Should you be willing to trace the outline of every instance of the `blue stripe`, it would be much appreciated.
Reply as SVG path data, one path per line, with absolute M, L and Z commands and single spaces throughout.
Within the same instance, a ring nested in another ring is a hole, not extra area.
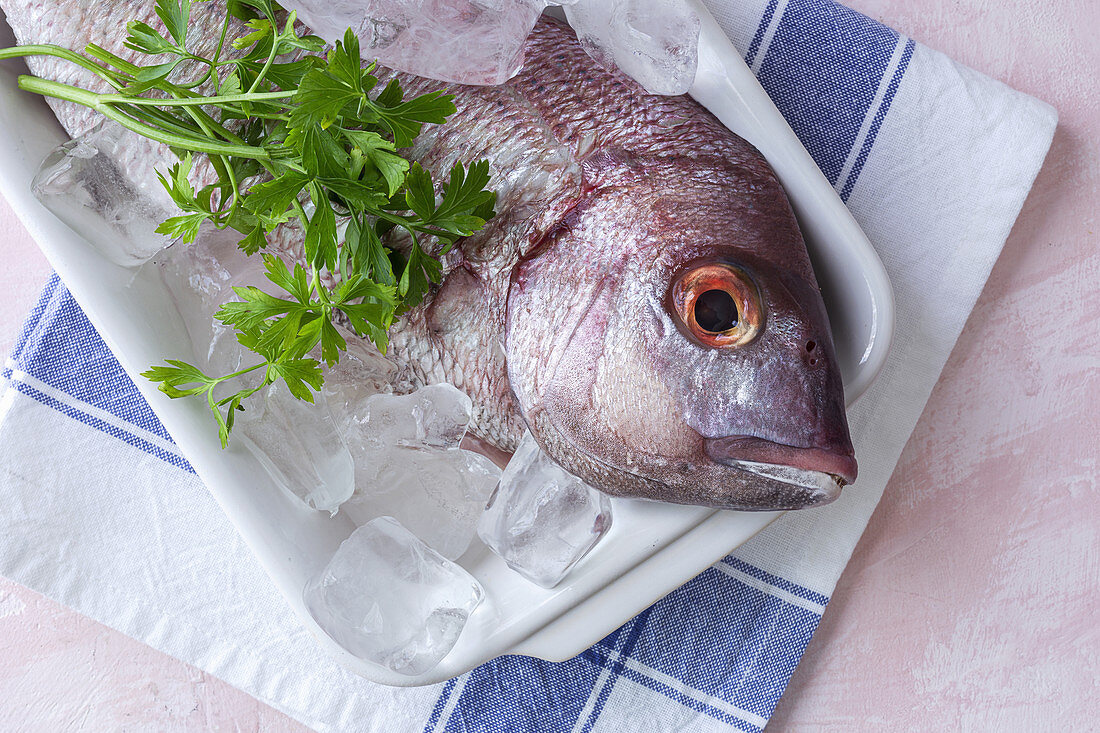
M 645 627 L 652 609 L 647 609 L 628 622 L 630 629 L 626 637 L 625 643 L 619 651 L 619 655 L 611 665 L 609 678 L 599 692 L 592 710 L 582 729 L 582 733 L 589 733 L 598 719 L 603 707 L 613 688 L 617 679 L 622 673 L 624 669 L 624 664 L 622 660 L 631 654 L 638 641 Z
M 56 273 L 52 273 L 31 312 L 25 320 L 20 335 L 17 340 L 10 356 L 11 360 L 17 360 L 27 347 L 32 335 L 38 328 L 42 318 L 53 299 L 55 293 L 61 282 Z
M 428 721 L 424 729 L 424 733 L 430 733 L 434 729 L 445 706 L 457 682 L 457 678 L 452 678 L 446 682 L 436 703 L 433 708 Z
M 766 718 L 770 715 L 820 619 L 820 615 L 749 586 L 711 567 L 690 583 L 673 592 L 653 606 L 648 630 L 639 640 L 632 655 L 638 661 L 704 693 Z M 698 613 L 704 607 L 708 613 Z
M 583 731 L 591 731 L 620 677 L 643 685 L 697 711 L 747 731 L 758 730 L 755 726 L 627 667 L 624 660 L 632 658 L 675 679 L 705 695 L 719 698 L 742 710 L 768 718 L 820 620 L 820 615 L 761 591 L 712 568 L 663 599 L 571 661 L 556 664 L 524 657 L 502 657 L 472 671 L 445 731 L 571 731 L 602 669 L 610 667 L 611 676 L 597 694 L 593 711 L 584 721 Z M 825 605 L 829 598 L 761 570 L 731 556 L 724 561 L 749 575 L 803 598 Z M 434 708 L 442 711 L 451 692 L 445 688 Z M 620 656 L 613 662 L 611 652 L 618 648 Z
M 627 668 L 622 676 L 626 679 L 659 693 L 673 700 L 686 707 L 707 715 L 737 728 L 748 733 L 756 733 L 762 729 L 755 725 L 706 703 L 699 701 L 668 685 L 636 670 Z
M 745 58 L 746 63 L 751 66 L 759 49 L 760 44 L 772 19 L 779 0 L 770 0 L 765 9 L 764 13 L 752 40 Z
M 600 667 L 591 663 L 591 656 L 582 655 L 560 664 L 528 657 L 514 656 L 499 657 L 471 671 L 462 692 L 444 728 L 449 733 L 468 733 L 472 731 L 500 733 L 552 733 L 558 731 L 570 731 L 584 706 L 601 671 Z
M 37 317 L 32 317 L 18 343 L 14 361 L 18 368 L 52 387 L 169 441 L 171 437 L 152 411 L 66 288 L 52 280 L 36 309 Z
M 915 42 L 911 39 L 907 41 L 903 55 L 887 89 L 882 102 L 872 122 L 871 127 L 840 195 L 843 201 L 847 201 L 874 143 L 881 125 L 889 111 L 892 101 L 904 75 L 915 49 Z
M 71 418 L 120 440 L 182 470 L 193 473 L 193 469 L 187 461 L 179 455 L 168 451 L 142 438 L 89 414 L 67 405 L 23 382 L 13 381 L 11 386 L 19 392 Z M 5 369 L 4 376 L 10 378 L 12 371 Z
M 768 584 L 799 597 L 824 606 L 829 601 L 828 597 L 785 579 L 757 568 L 731 555 L 724 558 L 722 562 Z
M 790 0 L 761 62 L 758 75 L 760 82 L 829 181 L 835 185 L 872 104 L 899 37 L 896 32 L 838 4 L 816 0 Z

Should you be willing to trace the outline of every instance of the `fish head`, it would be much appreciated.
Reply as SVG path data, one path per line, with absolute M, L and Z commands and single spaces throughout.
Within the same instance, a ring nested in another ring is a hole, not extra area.
M 512 274 L 505 338 L 510 382 L 528 428 L 553 459 L 590 484 L 611 494 L 746 510 L 792 509 L 829 503 L 856 477 L 856 463 L 846 419 L 842 384 L 825 309 L 797 223 L 781 187 L 761 157 L 759 166 L 697 165 L 678 170 L 665 163 L 626 166 L 629 172 L 591 190 Z

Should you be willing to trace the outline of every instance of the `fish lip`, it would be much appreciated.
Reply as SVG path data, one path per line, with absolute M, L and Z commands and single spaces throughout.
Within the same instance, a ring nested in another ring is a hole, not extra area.
M 846 481 L 835 475 L 819 471 L 801 469 L 783 465 L 745 461 L 733 461 L 726 465 L 751 474 L 755 477 L 756 482 L 771 485 L 779 484 L 783 486 L 787 492 L 794 490 L 799 499 L 790 503 L 790 508 L 805 508 L 827 504 L 838 498 Z
M 832 476 L 840 486 L 853 483 L 857 476 L 857 464 L 851 448 L 837 450 L 793 447 L 753 436 L 729 436 L 705 440 L 706 455 L 721 464 L 775 478 L 778 469 L 784 468 Z M 770 466 L 777 470 L 764 469 L 760 466 Z

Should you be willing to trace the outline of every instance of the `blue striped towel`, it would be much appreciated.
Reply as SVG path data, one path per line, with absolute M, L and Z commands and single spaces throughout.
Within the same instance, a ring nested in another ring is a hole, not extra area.
M 322 655 L 291 614 L 61 283 L 50 281 L 3 373 L 8 380 L 0 398 L 0 573 L 222 678 L 320 730 L 526 731 L 596 731 L 760 730 L 765 726 L 803 652 L 1041 165 L 1057 121 L 1054 111 L 830 0 L 709 0 L 712 10 L 815 159 L 869 234 L 892 277 L 898 304 L 898 335 L 891 358 L 880 379 L 850 412 L 853 437 L 861 460 L 861 481 L 832 506 L 786 515 L 761 534 L 576 658 L 559 664 L 521 657 L 502 657 L 443 685 L 416 689 L 381 688 L 348 674 Z

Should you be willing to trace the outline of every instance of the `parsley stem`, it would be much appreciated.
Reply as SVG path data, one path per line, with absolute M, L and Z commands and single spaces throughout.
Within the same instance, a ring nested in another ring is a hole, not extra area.
M 131 116 L 135 118 L 169 132 L 173 131 L 181 135 L 187 136 L 195 134 L 195 129 L 187 124 L 179 117 L 159 109 L 146 107 L 139 109 L 134 109 L 130 111 Z
M 264 65 L 250 86 L 248 93 L 254 93 L 262 82 L 269 71 L 276 57 L 279 46 L 277 37 L 272 42 L 270 51 Z M 274 21 L 272 20 L 273 27 L 275 27 Z
M 85 53 L 90 56 L 102 62 L 116 67 L 126 74 L 133 76 L 140 72 L 140 67 L 95 44 L 88 44 L 85 48 Z
M 225 218 L 225 224 L 218 228 L 223 228 L 228 225 L 229 218 L 238 207 L 239 195 L 239 184 L 231 162 L 224 156 L 210 154 L 209 159 L 219 175 L 219 180 L 224 181 L 228 178 L 231 195 L 231 200 Z M 206 135 L 212 139 L 216 137 L 215 127 L 223 133 L 228 134 L 226 130 L 199 107 L 184 107 L 186 112 Z M 224 200 L 219 204 L 224 207 Z M 172 92 L 176 94 L 180 92 Z
M 168 99 L 160 99 L 121 95 L 97 95 L 103 103 L 123 103 L 137 106 L 182 107 L 217 105 L 239 102 L 275 100 L 294 96 L 295 91 L 276 91 L 205 97 L 199 96 Z
M 217 378 L 212 382 L 215 384 L 249 373 L 267 365 L 266 361 L 248 367 L 222 377 Z
M 0 49 L 0 59 L 16 58 L 30 56 L 54 56 L 74 63 L 100 77 L 116 89 L 121 89 L 123 85 L 119 82 L 120 74 L 96 63 L 68 49 L 50 44 L 36 44 Z
M 215 78 L 215 82 L 217 85 L 216 74 L 216 69 L 222 53 L 228 30 L 231 16 L 227 13 L 223 21 L 221 32 L 213 56 L 209 61 L 211 69 L 211 73 Z
M 316 292 L 320 301 L 326 305 L 331 305 L 331 301 L 328 295 L 328 291 L 322 286 L 320 276 L 320 270 L 316 266 L 312 266 L 311 288 Z
M 302 224 L 303 232 L 309 224 L 309 218 L 300 200 L 294 199 L 291 204 L 295 211 L 295 212 Z
M 223 143 L 211 139 L 168 132 L 144 123 L 118 109 L 115 104 L 131 101 L 114 95 L 102 95 L 77 87 L 22 74 L 18 79 L 18 86 L 22 90 L 75 103 L 95 110 L 130 130 L 149 138 L 173 147 L 214 155 L 226 155 L 264 160 L 270 158 L 269 150 L 252 146 Z M 116 103 L 104 103 L 102 97 L 115 97 Z M 162 102 L 167 102 L 172 100 L 156 100 Z
M 198 105 L 183 107 L 184 112 L 194 120 L 199 127 L 211 137 L 216 134 L 228 142 L 243 145 L 247 144 L 242 139 L 229 131 Z M 166 84 L 166 90 L 173 94 L 174 98 L 201 99 L 197 94 L 187 89 L 168 84 Z M 175 121 L 180 119 L 172 113 L 161 109 L 157 105 L 150 108 L 157 113 L 158 119 L 165 119 Z

